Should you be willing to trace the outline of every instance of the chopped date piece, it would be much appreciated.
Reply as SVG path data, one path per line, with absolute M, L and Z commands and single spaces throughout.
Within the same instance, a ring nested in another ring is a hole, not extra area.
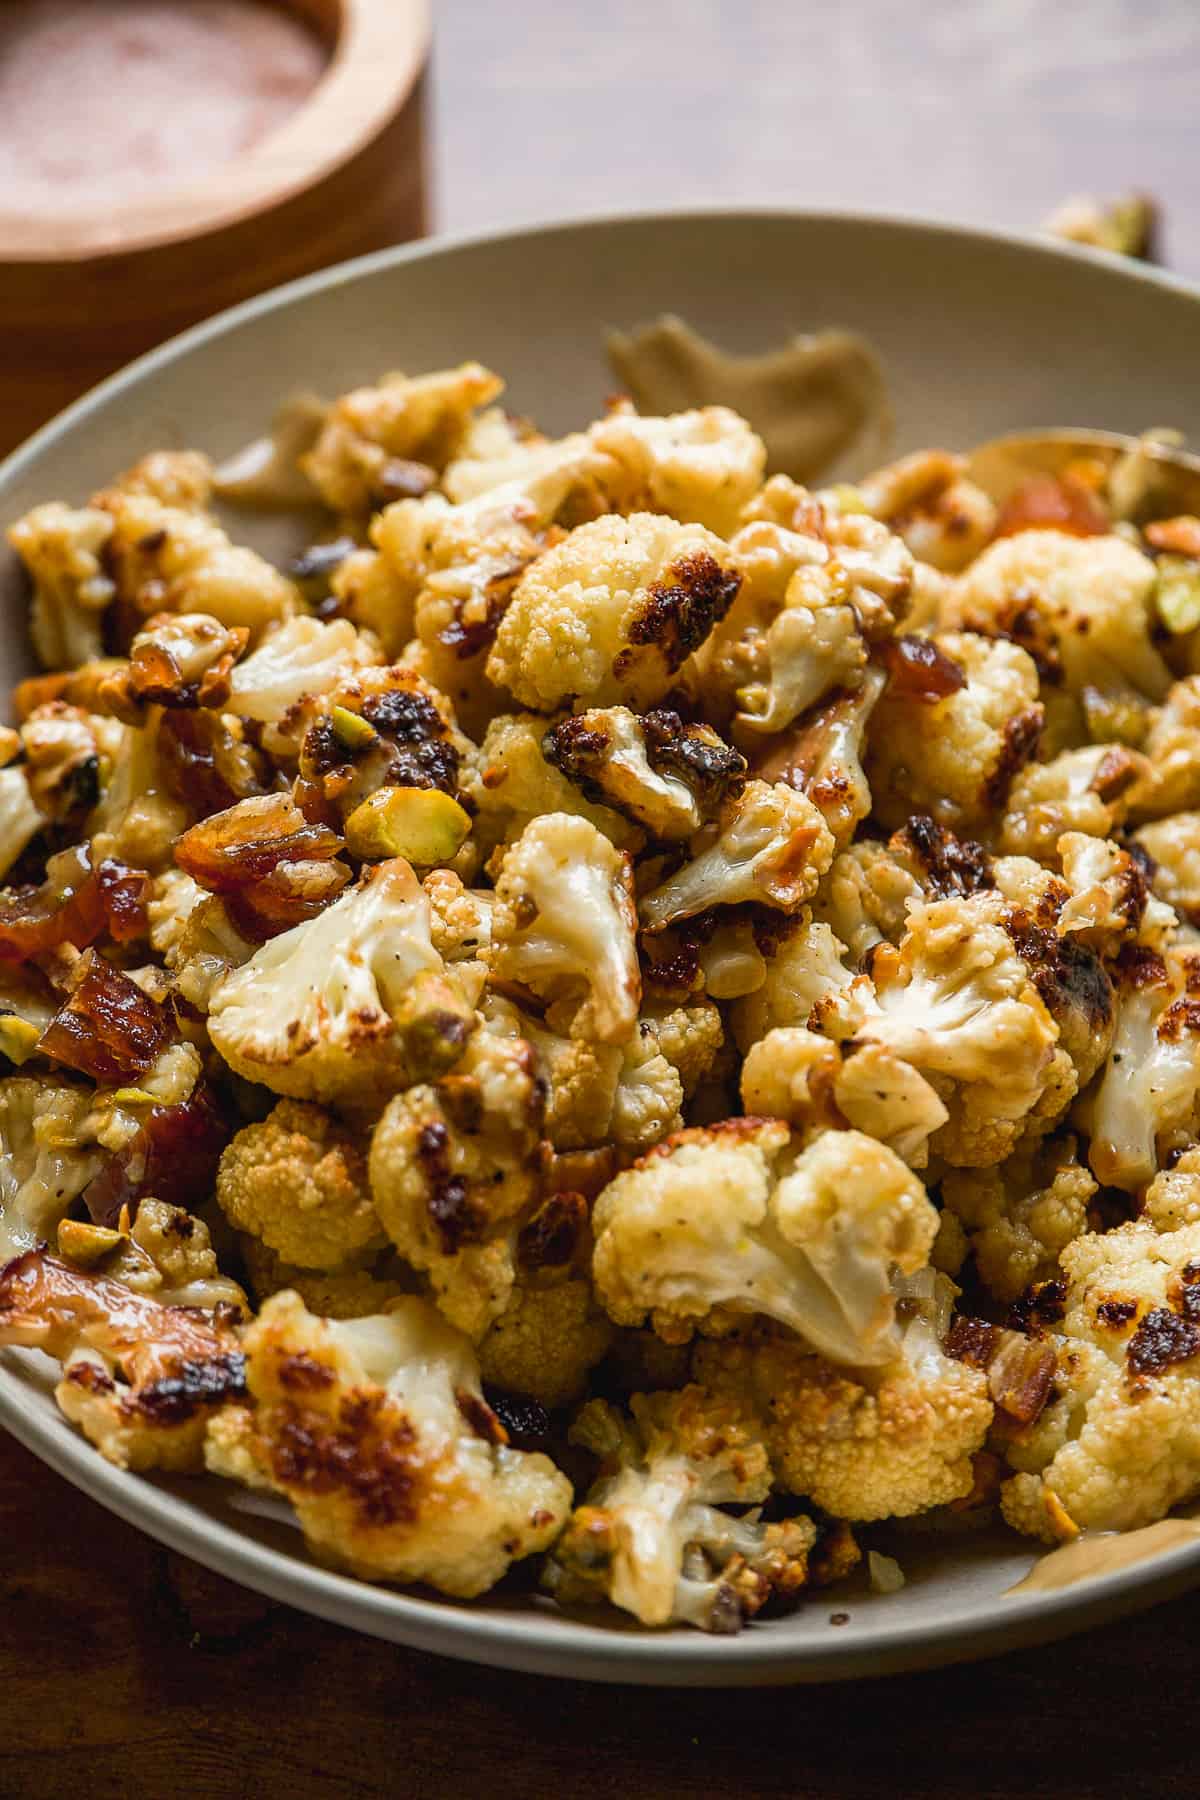
M 97 866 L 96 877 L 100 898 L 106 916 L 108 933 L 116 943 L 123 944 L 144 939 L 148 933 L 147 905 L 152 886 L 151 879 L 144 871 L 132 868 L 112 859 L 105 859 Z
M 883 648 L 883 656 L 888 671 L 890 692 L 897 697 L 932 704 L 942 700 L 959 691 L 967 684 L 962 667 L 929 639 L 910 635 L 903 635 L 886 643 Z
M 997 1326 L 962 1314 L 954 1322 L 944 1344 L 948 1356 L 987 1372 L 989 1392 L 998 1410 L 1024 1427 L 1038 1419 L 1049 1398 L 1057 1362 L 1054 1348 L 1014 1330 Z
M 100 1083 L 119 1083 L 148 1069 L 172 1036 L 169 1017 L 127 976 L 94 950 L 87 950 L 76 970 L 72 992 L 46 1027 L 38 1043 L 38 1050 L 58 1063 L 74 1069 Z
M 177 865 L 208 891 L 223 895 L 235 894 L 271 876 L 281 864 L 329 861 L 342 846 L 342 840 L 328 827 L 310 824 L 288 794 L 272 794 L 243 800 L 186 831 L 175 846 Z
M 197 819 L 203 820 L 236 804 L 242 798 L 263 793 L 267 781 L 261 760 L 248 744 L 236 740 L 218 713 L 196 709 L 166 711 L 162 719 L 157 738 L 158 757 L 165 786 Z
M 994 532 L 997 539 L 1029 530 L 1050 529 L 1077 536 L 1106 535 L 1111 528 L 1107 512 L 1090 488 L 1077 478 L 1068 474 L 1061 477 L 1046 475 L 1035 476 L 1020 486 L 1001 507 Z
M 12 888 L 0 892 L 0 961 L 23 961 L 68 944 L 83 950 L 103 933 L 108 919 L 104 898 L 91 867 L 87 845 L 77 845 L 53 858 L 47 866 L 47 878 L 41 885 Z
M 211 1195 L 220 1156 L 233 1132 L 211 1089 L 202 1081 L 187 1100 L 175 1106 L 153 1108 L 135 1139 L 114 1155 L 84 1191 L 83 1200 L 94 1224 L 115 1228 L 124 1206 L 135 1217 L 138 1203 L 146 1195 L 169 1196 L 171 1203 L 187 1210 L 201 1205 Z

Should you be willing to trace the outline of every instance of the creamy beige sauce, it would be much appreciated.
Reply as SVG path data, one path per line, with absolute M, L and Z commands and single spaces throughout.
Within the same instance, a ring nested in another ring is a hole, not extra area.
M 42 217 L 122 204 L 154 191 L 184 185 L 238 157 L 271 132 L 299 106 L 319 81 L 327 60 L 325 48 L 304 22 L 260 0 L 5 0 L 0 6 L 0 211 Z
M 746 417 L 766 443 L 769 468 L 805 483 L 819 478 L 870 431 L 875 432 L 881 450 L 891 425 L 882 370 L 871 346 L 853 332 L 834 330 L 794 338 L 776 350 L 749 356 L 731 355 L 697 333 L 682 318 L 666 315 L 630 335 L 610 333 L 607 346 L 612 367 L 641 412 L 666 413 L 712 404 L 727 405 Z
M 274 417 L 270 434 L 253 441 L 217 467 L 213 478 L 217 494 L 236 505 L 278 510 L 309 506 L 317 501 L 317 492 L 298 466 L 299 458 L 313 448 L 329 413 L 328 405 L 313 393 L 297 393 L 283 404 Z
M 1200 1538 L 1200 1518 L 1167 1518 L 1149 1526 L 1125 1532 L 1085 1534 L 1074 1541 L 1040 1557 L 1022 1580 L 1007 1590 L 1007 1594 L 1023 1594 L 1061 1589 L 1096 1576 L 1110 1574 L 1156 1556 L 1165 1551 Z

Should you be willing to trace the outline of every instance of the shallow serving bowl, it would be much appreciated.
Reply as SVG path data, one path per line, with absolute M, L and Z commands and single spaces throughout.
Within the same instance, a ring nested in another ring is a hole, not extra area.
M 281 398 L 304 388 L 330 395 L 392 367 L 417 371 L 473 356 L 509 377 L 508 404 L 559 431 L 593 418 L 613 383 L 604 358 L 603 333 L 673 311 L 733 351 L 767 350 L 796 332 L 843 325 L 867 334 L 884 362 L 896 421 L 895 448 L 964 447 L 1005 431 L 1065 424 L 1131 431 L 1171 424 L 1200 441 L 1200 391 L 1185 379 L 1200 327 L 1200 295 L 1163 274 L 1091 254 L 942 226 L 836 215 L 738 212 L 597 221 L 385 252 L 284 288 L 177 338 L 77 403 L 0 467 L 0 524 L 48 497 L 78 501 L 151 447 L 193 445 L 223 457 L 259 434 Z M 1200 1538 L 1058 1591 L 1012 1596 L 1005 1592 L 1029 1570 L 1037 1550 L 1009 1537 L 898 1541 L 909 1584 L 894 1596 L 836 1590 L 789 1617 L 755 1624 L 736 1639 L 640 1630 L 612 1615 L 569 1618 L 515 1590 L 469 1606 L 365 1585 L 320 1569 L 305 1557 L 297 1531 L 245 1511 L 245 1499 L 206 1481 L 151 1481 L 114 1470 L 61 1419 L 53 1405 L 51 1364 L 29 1353 L 0 1354 L 0 1422 L 52 1467 L 118 1514 L 212 1568 L 296 1606 L 382 1637 L 460 1657 L 543 1673 L 606 1680 L 717 1685 L 857 1676 L 968 1658 L 1059 1636 L 1145 1605 L 1200 1579 Z M 0 562 L 0 599 L 10 626 L 0 645 L 2 691 L 30 668 L 23 632 L 23 579 L 11 558 Z M 279 524 L 242 518 L 237 528 L 269 552 L 285 550 Z

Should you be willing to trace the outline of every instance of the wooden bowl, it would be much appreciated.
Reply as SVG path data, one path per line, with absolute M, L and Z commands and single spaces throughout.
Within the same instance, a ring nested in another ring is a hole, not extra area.
M 0 211 L 0 454 L 88 387 L 153 344 L 241 299 L 329 264 L 421 234 L 425 227 L 423 72 L 429 41 L 429 0 L 277 0 L 315 29 L 330 48 L 330 62 L 310 96 L 283 125 L 241 157 L 188 186 L 154 193 L 109 210 L 43 219 Z

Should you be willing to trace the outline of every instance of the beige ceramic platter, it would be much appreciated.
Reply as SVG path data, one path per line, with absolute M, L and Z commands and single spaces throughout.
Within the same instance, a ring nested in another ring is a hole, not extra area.
M 557 431 L 591 419 L 613 384 L 603 353 L 604 333 L 674 311 L 732 351 L 764 351 L 798 332 L 842 325 L 866 334 L 884 361 L 900 450 L 937 443 L 961 448 L 1002 432 L 1062 424 L 1132 432 L 1170 423 L 1200 442 L 1200 389 L 1185 379 L 1200 328 L 1200 296 L 1164 275 L 1089 254 L 940 226 L 834 215 L 737 212 L 586 222 L 527 233 L 393 250 L 280 290 L 190 332 L 113 379 L 58 418 L 0 468 L 0 524 L 46 497 L 79 500 L 150 447 L 194 445 L 224 457 L 260 433 L 281 398 L 304 388 L 329 395 L 391 367 L 417 371 L 474 356 L 508 376 L 508 403 Z M 297 1531 L 239 1509 L 215 1483 L 151 1482 L 108 1467 L 55 1412 L 45 1359 L 10 1351 L 0 1356 L 0 1422 L 47 1463 L 117 1514 L 210 1567 L 305 1610 L 388 1639 L 459 1657 L 541 1673 L 614 1681 L 727 1685 L 860 1676 L 979 1656 L 1062 1635 L 1145 1605 L 1200 1579 L 1200 1541 L 1183 1542 L 1130 1566 L 1051 1592 L 1008 1595 L 1033 1562 L 1032 1551 L 1011 1539 L 969 1539 L 936 1548 L 915 1539 L 894 1545 L 910 1579 L 899 1594 L 841 1593 L 731 1638 L 637 1630 L 613 1615 L 568 1618 L 519 1592 L 467 1606 L 361 1584 L 320 1569 L 305 1557 Z M 0 563 L 2 691 L 28 669 L 20 573 Z M 240 519 L 239 529 L 269 553 L 284 553 L 280 524 Z

